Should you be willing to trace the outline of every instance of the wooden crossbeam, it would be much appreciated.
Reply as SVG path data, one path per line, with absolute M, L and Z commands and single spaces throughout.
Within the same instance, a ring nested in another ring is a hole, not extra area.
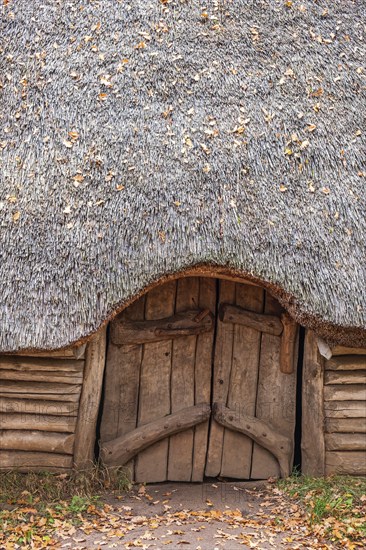
M 280 336 L 283 330 L 283 326 L 281 320 L 277 316 L 252 312 L 240 307 L 229 304 L 222 304 L 220 307 L 219 314 L 220 320 L 225 323 L 230 323 L 243 325 L 265 333 Z
M 202 423 L 209 418 L 211 411 L 210 404 L 202 403 L 197 405 L 183 409 L 147 424 L 136 429 L 125 435 L 104 443 L 101 449 L 101 460 L 108 466 L 121 466 L 125 464 L 140 452 L 155 443 L 167 437 Z

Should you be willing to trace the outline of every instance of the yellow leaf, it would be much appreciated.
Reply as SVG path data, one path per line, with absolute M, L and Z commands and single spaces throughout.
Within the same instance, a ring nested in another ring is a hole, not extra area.
M 20 212 L 18 211 L 14 213 L 13 216 L 13 221 L 16 222 L 19 220 L 20 216 Z
M 316 125 L 314 124 L 308 124 L 307 129 L 309 132 L 313 132 L 316 128 Z
M 107 98 L 107 94 L 105 93 L 100 93 L 98 96 L 99 100 L 101 101 L 105 101 Z
M 279 187 L 280 192 L 286 192 L 288 188 L 283 184 L 280 184 L 280 189 Z

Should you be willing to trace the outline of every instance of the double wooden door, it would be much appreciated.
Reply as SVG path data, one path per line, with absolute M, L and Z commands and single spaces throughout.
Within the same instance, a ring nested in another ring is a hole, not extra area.
M 296 381 L 296 368 L 287 368 L 296 364 L 296 333 L 284 329 L 282 308 L 274 298 L 258 286 L 202 277 L 186 277 L 156 287 L 123 311 L 110 325 L 101 427 L 101 456 L 107 465 L 120 466 L 127 464 L 132 470 L 132 476 L 137 482 L 184 481 L 201 481 L 206 477 L 221 477 L 243 479 L 260 479 L 287 474 L 292 462 L 295 419 Z M 281 369 L 280 358 L 281 349 L 287 352 L 287 367 Z M 290 345 L 283 346 L 285 337 L 291 339 Z

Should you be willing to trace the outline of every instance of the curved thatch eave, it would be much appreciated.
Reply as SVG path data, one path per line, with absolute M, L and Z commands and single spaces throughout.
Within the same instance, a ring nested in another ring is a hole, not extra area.
M 362 3 L 337 0 L 326 6 L 309 0 L 291 4 L 276 0 L 212 2 L 204 13 L 199 2 L 134 1 L 130 6 L 113 0 L 101 2 L 16 1 L 1 7 L 0 171 L 0 277 L 3 282 L 0 303 L 0 350 L 9 351 L 30 348 L 53 349 L 81 340 L 97 330 L 114 312 L 156 281 L 197 265 L 221 266 L 265 283 L 300 322 L 316 329 L 323 337 L 345 344 L 366 345 L 365 162 L 366 88 L 365 8 Z

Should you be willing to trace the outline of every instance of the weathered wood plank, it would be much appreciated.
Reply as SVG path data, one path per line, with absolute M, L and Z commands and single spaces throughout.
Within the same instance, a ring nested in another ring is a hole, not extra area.
M 255 417 L 270 423 L 272 428 L 293 439 L 295 426 L 296 380 L 297 374 L 296 370 L 291 374 L 283 374 L 280 369 L 280 355 L 281 337 L 262 333 L 256 409 Z M 269 477 L 278 477 L 280 473 L 278 462 L 268 450 L 254 443 L 252 464 L 251 479 L 265 479 Z M 265 313 L 282 316 L 283 310 L 279 303 L 267 291 L 266 296 Z M 297 360 L 297 346 L 293 353 L 296 353 L 295 364 Z
M 366 451 L 345 451 L 343 452 L 327 452 L 325 456 L 326 463 L 325 464 L 325 473 L 327 476 L 335 474 L 342 475 L 349 475 L 366 476 Z
M 257 329 L 239 324 L 234 326 L 234 333 L 232 361 L 227 402 L 227 406 L 234 410 L 240 415 L 255 416 L 255 402 L 257 386 L 261 335 Z M 240 479 L 246 479 L 250 478 L 253 443 L 253 439 L 236 431 L 226 429 L 224 433 L 221 476 Z M 253 312 L 263 311 L 264 303 L 264 290 L 259 287 L 236 284 L 235 293 L 235 301 L 237 305 Z
M 202 403 L 209 403 L 211 400 L 211 384 L 213 353 L 214 331 L 202 334 L 197 337 L 195 365 L 195 404 Z M 196 482 L 203 481 L 205 468 L 208 442 L 208 436 L 209 420 L 195 426 L 194 431 L 194 442 L 192 472 L 191 481 Z M 215 312 L 216 304 L 216 280 L 211 278 L 199 278 L 199 307 L 203 309 L 208 309 L 212 312 Z
M 328 385 L 324 387 L 324 399 L 327 401 L 366 401 L 366 385 Z
M 51 452 L 65 454 L 73 454 L 74 438 L 74 434 L 37 431 L 15 430 L 0 430 L 0 449 L 5 450 L 17 450 L 32 451 Z
M 325 420 L 325 431 L 328 433 L 366 433 L 366 418 L 347 418 L 343 419 L 335 418 L 328 418 L 328 416 Z
M 1 395 L 8 394 L 24 394 L 24 399 L 28 395 L 33 393 L 47 395 L 44 399 L 49 399 L 48 394 L 57 394 L 59 400 L 61 396 L 73 394 L 80 394 L 81 388 L 81 384 L 50 383 L 46 382 L 34 382 L 3 380 L 2 379 L 0 388 L 1 390 Z
M 72 433 L 75 431 L 76 423 L 76 417 L 58 416 L 53 415 L 37 414 L 11 413 L 1 413 L 0 418 L 0 423 L 1 429 L 18 430 L 30 430 L 47 431 Z
M 9 399 L 18 399 L 24 401 L 43 401 L 45 400 L 50 401 L 54 401 L 59 402 L 61 398 L 65 403 L 78 403 L 79 401 L 81 386 L 78 386 L 78 391 L 72 394 L 64 394 L 60 396 L 60 394 L 44 393 L 36 393 L 32 392 L 26 393 L 18 393 L 14 390 L 15 391 L 9 393 L 1 391 L 1 384 L 0 387 L 0 398 Z
M 103 327 L 90 341 L 87 347 L 84 374 L 84 378 L 80 400 L 79 409 L 75 434 L 74 464 L 77 469 L 86 468 L 92 466 L 96 434 L 96 427 L 102 389 L 103 377 L 105 365 L 106 345 L 106 327 Z
M 324 381 L 326 385 L 333 384 L 366 384 L 366 370 L 361 371 L 326 371 Z
M 324 406 L 325 411 L 325 415 L 330 418 L 366 418 L 366 401 L 325 401 Z
M 325 445 L 327 451 L 357 451 L 361 450 L 366 452 L 366 432 L 364 433 L 357 433 L 353 434 L 345 433 L 339 433 L 325 434 Z
M 228 323 L 224 323 L 219 319 L 217 319 L 216 343 L 214 353 L 213 382 L 213 393 L 212 398 L 214 402 L 226 403 L 228 394 L 233 349 L 234 333 L 235 325 Z M 211 418 L 209 443 L 205 473 L 206 477 L 216 477 L 220 474 L 221 468 L 224 433 L 224 427 L 218 423 L 215 419 Z M 219 280 L 219 303 L 235 304 L 235 283 L 223 280 Z
M 257 418 L 241 414 L 236 411 L 218 404 L 214 404 L 213 413 L 217 422 L 228 428 L 239 432 L 248 436 L 270 452 L 275 456 L 279 464 L 281 477 L 286 477 L 290 475 L 292 466 L 293 448 L 293 440 L 274 429 L 270 424 Z
M 295 362 L 297 358 L 297 354 L 295 350 L 298 340 L 298 325 L 290 316 L 287 312 L 286 312 L 281 315 L 281 321 L 283 326 L 283 330 L 281 338 L 280 351 L 280 369 L 283 374 L 291 374 L 295 371 L 297 366 Z
M 213 320 L 212 315 L 208 312 L 204 315 L 205 312 L 196 308 L 194 309 L 187 304 L 182 311 L 181 308 L 175 315 L 157 320 L 138 321 L 116 320 L 111 326 L 111 341 L 115 344 L 119 345 L 126 344 L 143 344 L 151 342 L 156 342 L 195 335 L 207 332 L 213 329 Z M 182 279 L 178 280 L 177 285 L 187 285 L 191 281 L 197 281 L 193 278 L 191 279 Z
M 324 373 L 324 361 L 319 352 L 318 348 L 316 335 L 313 331 L 307 330 L 305 338 L 304 358 L 303 363 L 303 384 L 302 407 L 302 440 L 301 444 L 302 458 L 302 470 L 304 474 L 314 476 L 324 476 L 325 458 L 324 427 L 324 407 L 323 403 Z
M 103 462 L 109 466 L 114 466 L 123 465 L 136 455 L 145 449 L 159 441 L 179 432 L 187 429 L 208 419 L 211 412 L 210 404 L 199 404 L 194 406 L 182 409 L 174 413 L 139 427 L 126 435 L 120 437 L 104 444 L 102 449 L 101 456 Z
M 78 404 L 71 402 L 38 400 L 6 398 L 0 397 L 0 419 L 1 417 L 1 413 L 20 413 L 25 414 L 34 413 L 42 415 L 71 416 L 77 416 Z
M 194 405 L 195 400 L 194 383 L 197 335 L 193 334 L 173 340 L 171 380 L 171 412 L 173 413 Z M 184 432 L 180 432 L 170 438 L 169 445 L 168 468 L 167 478 L 171 481 L 190 481 L 192 472 L 193 440 L 193 429 L 188 429 Z M 199 278 L 182 278 L 177 281 L 177 288 L 175 309 L 177 318 L 181 311 L 186 311 L 191 308 L 196 308 L 192 311 L 198 312 L 199 290 Z M 202 320 L 209 319 L 211 328 L 213 328 L 212 315 L 209 311 L 208 315 Z M 196 312 L 191 322 L 195 323 L 194 319 L 198 316 Z
M 66 468 L 68 469 L 72 467 L 72 456 L 61 454 L 40 452 L 12 451 L 2 450 L 0 453 L 0 469 L 20 469 L 23 471 L 28 471 L 32 468 L 48 469 L 53 467 L 60 468 Z
M 172 342 L 168 341 L 145 343 L 141 367 L 138 421 L 138 427 L 171 413 L 170 389 Z M 158 482 L 167 480 L 168 439 L 164 439 L 144 450 L 137 457 L 135 465 L 135 481 L 140 482 L 147 480 L 151 482 Z M 145 320 L 153 320 L 165 318 L 174 314 L 176 290 L 176 281 L 172 281 L 153 289 L 146 295 L 145 314 Z
M 62 350 L 50 351 L 21 351 L 11 355 L 22 357 L 41 357 L 54 358 L 58 358 L 75 359 L 75 352 L 78 348 L 74 347 L 70 347 Z M 79 346 L 82 347 L 84 346 Z
M 366 355 L 366 348 L 357 348 L 340 346 L 336 346 L 331 349 L 333 357 L 334 356 L 355 355 Z
M 101 428 L 101 443 L 111 440 L 124 435 L 135 429 L 137 425 L 140 373 L 143 346 L 139 345 L 124 345 L 118 346 L 109 341 L 107 355 L 105 379 L 105 394 Z M 129 306 L 117 318 L 122 320 L 143 320 L 145 308 L 145 294 Z M 125 466 L 130 473 L 132 480 L 134 477 L 134 460 Z
M 325 370 L 332 370 L 337 371 L 339 370 L 350 371 L 366 370 L 366 356 L 360 356 L 344 355 L 337 357 L 333 357 L 329 360 L 325 362 Z
M 21 372 L 46 371 L 50 371 L 54 370 L 59 371 L 78 373 L 82 374 L 84 366 L 84 362 L 83 360 L 52 358 L 38 358 L 28 357 L 10 356 L 2 355 L 0 358 L 0 369 L 6 369 L 15 370 Z
M 276 316 L 258 313 L 248 310 L 243 306 L 226 304 L 224 303 L 220 305 L 219 315 L 222 322 L 243 325 L 261 332 L 280 336 L 283 330 L 283 325 L 280 319 Z M 258 286 L 253 288 L 259 288 Z
M 71 384 L 82 384 L 82 374 L 70 373 L 59 371 L 31 371 L 25 372 L 14 370 L 3 370 L 0 365 L 0 381 L 6 380 L 38 382 L 60 383 Z

